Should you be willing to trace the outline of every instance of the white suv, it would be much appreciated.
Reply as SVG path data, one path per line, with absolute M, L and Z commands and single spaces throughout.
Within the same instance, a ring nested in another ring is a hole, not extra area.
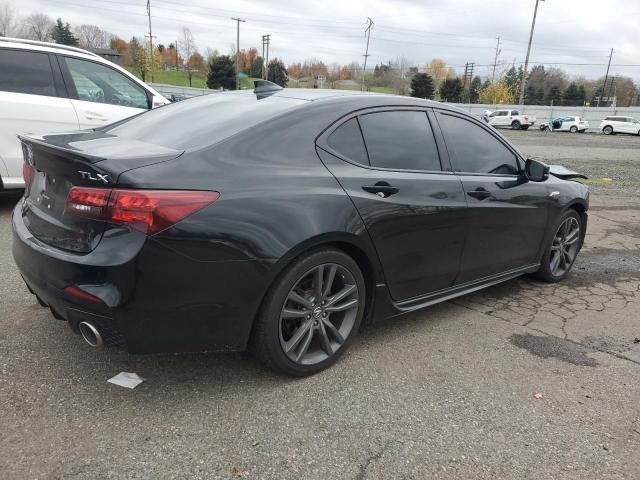
M 624 133 L 638 135 L 640 136 L 640 121 L 632 117 L 622 116 L 608 116 L 600 123 L 600 130 L 607 135 L 619 133 Z
M 169 102 L 166 98 L 122 68 L 90 52 L 78 48 L 42 42 L 0 37 L 0 188 L 8 189 L 23 188 L 22 168 L 23 160 L 22 150 L 17 137 L 18 133 L 43 133 L 78 129 L 93 128 L 117 121 Z

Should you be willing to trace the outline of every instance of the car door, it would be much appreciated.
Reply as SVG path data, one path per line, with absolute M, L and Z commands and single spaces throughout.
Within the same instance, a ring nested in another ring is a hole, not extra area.
M 148 110 L 151 106 L 149 96 L 143 88 L 115 69 L 103 64 L 89 60 L 66 56 L 58 56 L 66 82 L 70 87 L 73 106 L 76 110 L 80 124 L 82 128 L 92 128 L 115 122 Z
M 70 100 L 66 97 L 66 91 L 54 58 L 46 53 L 28 50 L 0 48 L 0 158 L 2 182 L 5 188 L 23 186 L 22 176 L 23 156 L 19 140 L 16 135 L 20 133 L 39 134 L 43 133 L 79 129 L 79 122 Z
M 452 112 L 439 111 L 437 115 L 438 122 L 442 130 L 453 169 L 461 179 L 469 207 L 468 214 L 469 229 L 461 263 L 461 274 L 456 283 L 464 283 L 534 264 L 537 258 L 547 226 L 547 220 L 550 201 L 546 184 L 525 181 L 522 174 L 522 159 L 503 139 L 499 134 L 488 129 L 479 122 Z
M 466 230 L 464 219 L 466 204 L 460 180 L 440 163 L 439 149 L 445 148 L 434 137 L 429 117 L 424 109 L 391 108 L 364 112 L 343 120 L 329 129 L 318 141 L 318 152 L 322 160 L 349 195 L 362 218 L 379 256 L 391 296 L 398 301 L 415 297 L 451 286 L 458 274 Z

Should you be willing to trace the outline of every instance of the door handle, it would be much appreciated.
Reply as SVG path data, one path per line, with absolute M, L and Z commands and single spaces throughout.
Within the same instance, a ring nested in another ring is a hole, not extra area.
M 85 114 L 85 118 L 91 120 L 107 121 L 108 119 L 107 117 L 94 113 L 90 112 L 86 112 Z
M 375 194 L 383 198 L 386 198 L 390 196 L 399 192 L 399 189 L 390 185 L 389 183 L 381 181 L 376 183 L 375 185 L 366 185 L 361 187 L 366 192 Z
M 492 196 L 491 192 L 490 192 L 483 188 L 478 188 L 475 190 L 465 192 L 470 196 L 479 200 L 483 200 Z

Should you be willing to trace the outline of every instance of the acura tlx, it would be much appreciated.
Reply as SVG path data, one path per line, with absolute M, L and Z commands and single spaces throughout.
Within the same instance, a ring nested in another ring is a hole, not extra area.
M 250 348 L 265 365 L 295 377 L 311 374 L 330 366 L 347 350 L 362 322 L 393 317 L 529 273 L 544 281 L 555 282 L 567 277 L 585 238 L 589 194 L 576 172 L 527 159 L 496 130 L 459 109 L 415 98 L 323 90 L 286 89 L 258 80 L 255 90 L 212 94 L 164 106 L 108 126 L 77 132 L 21 136 L 26 189 L 13 214 L 13 255 L 28 288 L 55 317 L 64 320 L 92 346 L 120 345 L 132 353 L 191 351 L 236 351 Z

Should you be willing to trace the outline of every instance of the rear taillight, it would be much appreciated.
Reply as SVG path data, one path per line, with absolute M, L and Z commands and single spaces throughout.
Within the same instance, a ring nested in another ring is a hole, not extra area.
M 23 164 L 23 178 L 26 186 L 28 187 L 31 183 L 34 173 L 34 167 L 25 161 Z
M 201 191 L 142 190 L 108 189 L 96 188 L 74 187 L 69 192 L 65 207 L 65 212 L 97 220 L 126 224 L 150 235 L 157 233 L 167 228 L 217 200 L 220 196 L 219 192 Z

